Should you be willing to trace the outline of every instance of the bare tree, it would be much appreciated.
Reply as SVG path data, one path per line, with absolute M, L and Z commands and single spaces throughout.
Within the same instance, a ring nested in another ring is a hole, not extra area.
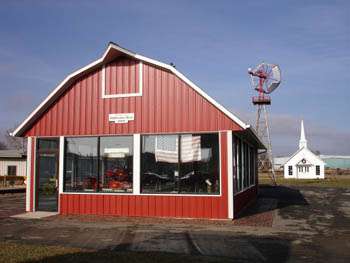
M 6 129 L 5 138 L 7 147 L 11 149 L 15 149 L 24 152 L 26 149 L 26 139 L 24 138 L 18 137 L 14 137 L 10 135 L 13 129 L 8 129 L 7 131 Z
M 7 143 L 5 143 L 1 141 L 0 142 L 0 150 L 7 150 L 8 148 L 6 144 Z

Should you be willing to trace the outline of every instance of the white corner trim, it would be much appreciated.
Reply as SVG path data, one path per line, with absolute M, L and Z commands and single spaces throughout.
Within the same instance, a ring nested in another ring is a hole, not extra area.
M 233 219 L 234 217 L 234 199 L 233 201 L 234 196 L 233 191 L 233 165 L 232 146 L 232 131 L 227 131 L 227 162 L 228 168 L 227 166 L 228 190 L 228 218 Z
M 220 131 L 218 132 L 219 148 L 219 172 L 220 180 L 219 178 L 220 186 L 220 191 L 219 196 L 222 196 L 223 191 L 222 186 L 222 145 L 221 143 L 222 131 Z
M 34 144 L 34 151 L 32 153 L 32 157 L 34 160 L 34 164 L 32 177 L 33 181 L 33 187 L 32 191 L 34 191 L 30 194 L 32 194 L 33 204 L 33 212 L 37 211 L 36 210 L 36 178 L 37 180 L 36 172 L 36 168 L 37 164 L 36 159 L 37 139 L 36 137 L 32 139 L 32 144 Z
M 59 186 L 59 194 L 63 193 L 64 179 L 64 150 L 65 152 L 64 145 L 64 136 L 60 136 L 59 139 L 59 172 L 58 176 L 59 176 L 58 180 Z M 60 203 L 59 201 L 58 203 Z
M 141 135 L 139 134 L 134 134 L 133 137 L 133 194 L 136 195 L 140 195 L 140 186 L 141 182 L 140 179 L 141 173 L 140 168 L 141 168 L 140 164 L 141 160 Z
M 172 66 L 156 60 L 131 52 L 111 42 L 108 47 L 101 58 L 100 58 L 80 69 L 72 73 L 65 78 L 48 96 L 12 133 L 12 136 L 17 136 L 36 114 L 38 114 L 43 107 L 47 105 L 50 100 L 74 77 L 93 67 L 101 66 L 102 65 L 111 49 L 117 50 L 129 56 L 137 59 L 141 61 L 149 63 L 166 69 L 170 71 L 186 83 L 197 92 L 222 112 L 228 117 L 239 125 L 244 129 L 250 128 L 248 127 L 250 126 L 246 124 L 236 116 L 229 111 L 216 101 L 181 73 L 176 69 Z M 102 96 L 109 96 L 102 92 Z M 129 95 L 124 97 L 130 97 Z
M 138 65 L 139 65 L 138 69 L 139 73 L 138 92 L 136 93 L 131 93 L 111 94 L 106 94 L 106 69 L 104 64 L 102 67 L 102 68 L 101 75 L 102 73 L 101 81 L 102 97 L 103 99 L 118 98 L 135 97 L 142 96 L 143 78 L 143 64 L 140 60 Z
M 31 164 L 32 158 L 31 160 L 32 154 L 32 138 L 30 137 L 28 137 L 27 142 L 27 154 L 26 173 L 26 212 L 29 212 L 30 210 L 30 202 L 31 188 L 30 190 L 31 184 Z

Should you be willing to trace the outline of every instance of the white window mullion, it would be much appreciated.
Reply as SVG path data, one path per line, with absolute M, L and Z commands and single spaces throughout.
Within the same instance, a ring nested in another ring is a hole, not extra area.
M 134 134 L 133 137 L 134 137 L 133 144 L 133 194 L 135 195 L 139 195 L 140 193 L 140 184 L 141 184 L 140 180 L 140 176 L 141 152 L 141 138 L 140 134 Z
M 64 136 L 60 136 L 59 141 L 59 176 L 58 180 L 59 186 L 59 194 L 63 193 L 64 179 L 64 175 L 63 177 L 64 171 Z

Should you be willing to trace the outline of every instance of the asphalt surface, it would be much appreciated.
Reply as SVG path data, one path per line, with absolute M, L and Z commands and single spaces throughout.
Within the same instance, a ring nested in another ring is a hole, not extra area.
M 350 262 L 350 189 L 307 187 L 291 188 L 281 186 L 277 187 L 261 187 L 258 202 L 250 208 L 236 221 L 224 221 L 124 218 L 108 217 L 104 218 L 89 216 L 70 217 L 56 216 L 39 220 L 23 220 L 8 217 L 24 211 L 24 194 L 10 194 L 0 195 L 0 242 L 12 242 L 43 245 L 54 245 L 76 247 L 97 250 L 166 252 L 181 254 L 202 255 L 229 258 L 236 262 Z

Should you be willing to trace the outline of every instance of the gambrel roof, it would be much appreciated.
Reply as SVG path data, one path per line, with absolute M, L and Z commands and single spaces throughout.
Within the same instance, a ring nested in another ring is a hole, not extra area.
M 102 57 L 80 69 L 68 75 L 48 96 L 13 132 L 11 136 L 23 136 L 27 130 L 50 106 L 54 102 L 58 99 L 75 80 L 101 66 L 110 62 L 117 57 L 123 55 L 148 63 L 167 70 L 171 72 L 187 84 L 193 89 L 207 100 L 229 118 L 236 123 L 251 136 L 255 138 L 260 148 L 265 149 L 264 145 L 261 141 L 252 127 L 244 122 L 238 117 L 229 111 L 206 93 L 184 75 L 171 65 L 146 57 L 133 52 L 122 47 L 112 42 L 110 42 Z

